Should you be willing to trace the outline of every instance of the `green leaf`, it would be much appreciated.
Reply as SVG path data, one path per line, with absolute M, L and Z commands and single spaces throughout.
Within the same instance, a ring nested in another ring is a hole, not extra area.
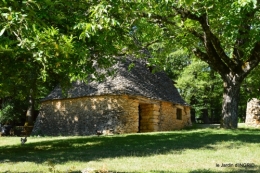
M 0 32 L 0 36 L 2 36 L 6 29 L 6 27 L 4 27 Z
M 193 5 L 191 4 L 195 1 L 193 0 L 185 0 L 186 5 Z

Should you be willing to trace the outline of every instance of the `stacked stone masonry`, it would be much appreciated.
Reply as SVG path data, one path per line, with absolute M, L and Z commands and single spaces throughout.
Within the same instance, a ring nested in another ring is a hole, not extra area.
M 93 96 L 69 99 L 61 99 L 45 101 L 41 103 L 41 109 L 36 121 L 32 134 L 41 134 L 53 136 L 63 135 L 61 136 L 74 135 L 91 135 L 96 134 L 96 131 L 102 131 L 106 134 L 111 133 L 132 133 L 141 132 L 164 131 L 174 130 L 183 128 L 185 126 L 190 125 L 190 109 L 188 106 L 176 105 L 170 102 L 149 99 L 144 97 L 136 96 L 118 95 L 104 95 L 102 96 Z M 177 108 L 182 109 L 182 119 L 178 121 L 176 114 Z
M 246 122 L 245 122 L 247 126 L 255 127 L 260 128 L 260 100 L 259 100 L 255 98 L 251 99 L 247 104 L 246 119 Z
M 149 132 L 156 131 L 160 130 L 158 128 L 159 116 L 160 112 L 159 111 L 160 107 L 159 105 L 151 104 L 140 104 L 139 111 L 140 118 L 139 125 L 139 131 L 142 132 Z

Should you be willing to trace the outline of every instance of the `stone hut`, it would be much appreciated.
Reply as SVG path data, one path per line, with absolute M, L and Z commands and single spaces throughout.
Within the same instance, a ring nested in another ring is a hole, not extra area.
M 153 74 L 148 70 L 144 64 L 139 61 L 135 62 L 135 66 L 129 71 L 128 65 L 134 61 L 126 60 L 124 63 L 120 62 L 112 67 L 117 70 L 115 75 L 107 78 L 101 82 L 94 81 L 87 83 L 79 81 L 73 83 L 71 88 L 63 95 L 60 87 L 56 87 L 46 98 L 42 100 L 39 114 L 36 120 L 32 134 L 40 133 L 53 136 L 60 135 L 89 135 L 96 134 L 97 131 L 102 131 L 102 133 L 130 133 L 143 132 L 166 131 L 181 129 L 187 125 L 191 125 L 190 112 L 190 107 L 180 96 L 172 81 L 165 73 L 161 72 Z
M 254 98 L 250 100 L 247 104 L 246 118 L 246 122 L 245 122 L 247 126 L 256 127 L 260 128 L 260 100 L 259 100 L 255 98 Z

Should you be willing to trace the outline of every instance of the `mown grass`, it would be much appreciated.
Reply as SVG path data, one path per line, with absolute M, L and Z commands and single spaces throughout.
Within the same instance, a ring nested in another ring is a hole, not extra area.
M 191 129 L 168 132 L 146 133 L 108 136 L 68 137 L 29 137 L 27 143 L 21 147 L 19 137 L 0 137 L 0 172 L 79 172 L 92 169 L 101 172 L 129 172 L 133 173 L 138 172 L 160 172 L 164 173 L 168 172 L 172 173 L 175 172 L 208 173 L 217 172 L 257 172 L 260 168 L 260 130 L 245 128 L 240 128 L 236 130 L 225 130 L 217 128 L 195 128 Z M 246 167 L 235 167 L 235 163 L 248 163 L 253 164 Z M 230 167 L 221 167 L 222 164 L 234 164 Z M 219 167 L 215 166 L 219 163 Z

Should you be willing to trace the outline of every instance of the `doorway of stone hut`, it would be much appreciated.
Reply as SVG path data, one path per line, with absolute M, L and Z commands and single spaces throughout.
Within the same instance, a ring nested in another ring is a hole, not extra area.
M 153 104 L 141 103 L 143 104 L 139 104 L 139 128 L 138 126 L 139 132 L 149 132 L 158 131 L 158 118 L 159 112 L 155 110 L 155 106 L 156 107 L 158 106 Z

